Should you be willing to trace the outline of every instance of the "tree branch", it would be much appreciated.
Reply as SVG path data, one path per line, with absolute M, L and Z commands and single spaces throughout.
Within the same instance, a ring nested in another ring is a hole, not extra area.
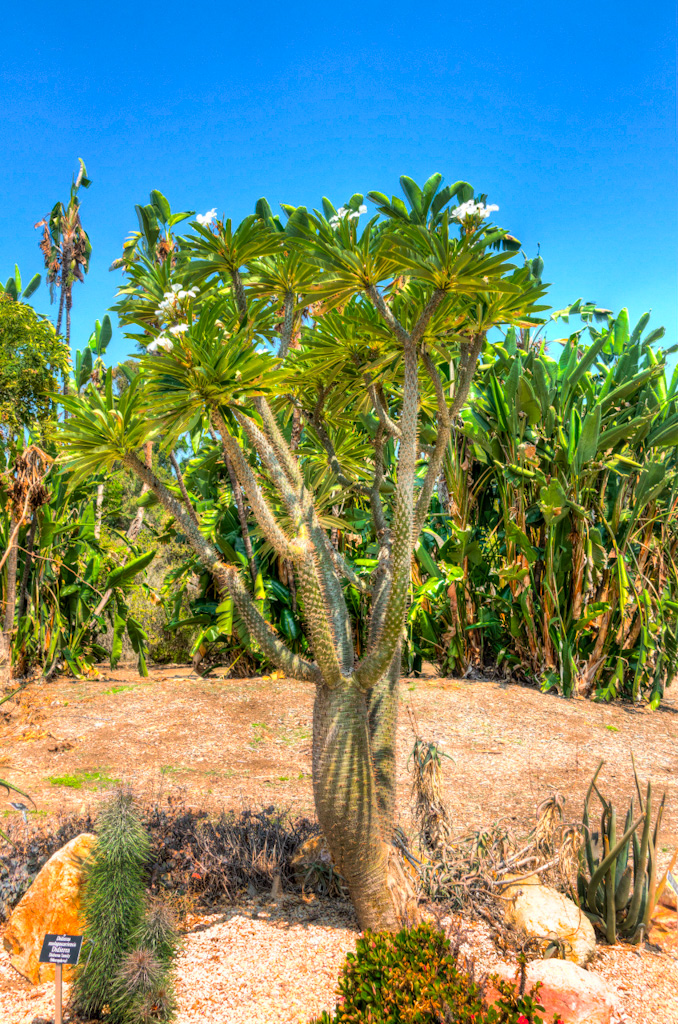
M 284 296 L 283 309 L 283 319 L 280 344 L 278 355 L 283 360 L 288 353 L 292 338 L 294 325 L 294 314 L 295 296 L 293 292 L 287 291 Z
M 446 293 L 441 289 L 435 289 L 425 306 L 411 333 L 411 339 L 416 345 L 421 339 L 431 318 L 441 303 Z
M 185 484 L 181 470 L 175 455 L 174 451 L 171 451 L 169 456 L 170 462 L 174 470 L 183 499 L 188 512 L 195 524 L 199 525 L 196 512 L 191 503 Z
M 286 558 L 291 556 L 290 540 L 278 524 L 253 473 L 238 444 L 231 435 L 221 413 L 214 408 L 211 413 L 216 428 L 234 468 L 237 477 L 246 493 L 258 524 L 266 537 L 276 551 Z
M 231 277 L 234 289 L 234 293 L 236 306 L 242 319 L 247 315 L 247 303 L 241 275 L 238 269 L 231 270 Z
M 480 332 L 472 337 L 468 343 L 462 343 L 458 374 L 456 378 L 454 398 L 449 411 L 451 421 L 453 421 L 465 405 L 477 364 L 487 332 Z
M 388 412 L 387 405 L 382 387 L 376 385 L 370 380 L 369 373 L 365 373 L 364 378 L 368 393 L 373 405 L 374 410 L 381 424 L 389 435 L 397 439 L 401 436 L 400 428 L 391 418 Z
M 328 463 L 338 482 L 342 487 L 369 497 L 369 490 L 366 486 L 353 481 L 345 475 L 339 462 L 332 442 L 324 426 L 320 420 L 316 420 L 314 414 L 300 406 L 298 406 L 303 416 L 315 432 L 328 456 Z
M 433 384 L 436 395 L 439 423 L 437 439 L 418 498 L 415 510 L 412 541 L 415 545 L 422 529 L 436 482 L 439 476 L 449 441 L 451 430 L 451 417 L 449 412 L 442 382 L 440 375 L 428 352 L 423 352 L 422 357 L 422 362 Z
M 128 454 L 123 463 L 136 474 L 156 496 L 163 506 L 180 524 L 193 549 L 203 565 L 213 576 L 222 595 L 230 594 L 238 611 L 252 636 L 257 640 L 267 657 L 293 678 L 318 683 L 322 680 L 318 666 L 292 653 L 277 635 L 261 614 L 241 581 L 236 568 L 224 563 L 215 547 L 205 538 L 182 504 L 155 475 L 152 470 L 143 464 L 135 454 Z
M 259 397 L 254 400 L 255 407 L 261 416 L 265 430 L 292 484 L 300 490 L 305 486 L 299 464 L 291 448 L 287 443 L 285 438 L 269 405 L 265 398 Z
M 339 672 L 348 675 L 352 670 L 354 657 L 350 621 L 343 593 L 335 567 L 327 546 L 327 536 L 318 519 L 311 495 L 307 491 L 303 496 L 293 491 L 289 478 L 283 471 L 272 446 L 253 421 L 237 410 L 233 410 L 233 415 L 259 454 L 297 527 L 296 536 L 302 538 L 306 529 L 308 542 L 315 555 L 309 559 L 307 548 L 301 547 L 302 561 L 292 556 L 300 576 L 299 583 L 304 599 L 305 619 L 307 606 L 317 608 L 313 613 L 314 622 L 309 622 L 316 660 L 332 675 L 336 664 Z M 340 661 L 336 662 L 337 653 L 333 645 L 331 659 L 325 650 L 327 637 L 325 623 L 331 623 L 330 637 L 337 646 Z
M 356 668 L 355 676 L 361 687 L 368 689 L 387 671 L 401 636 L 406 610 L 411 568 L 414 487 L 417 453 L 417 435 L 419 400 L 418 363 L 415 344 L 408 340 L 404 346 L 404 383 L 397 481 L 392 529 L 393 544 L 389 561 L 390 584 L 386 584 L 388 593 L 384 596 L 383 625 L 379 630 L 373 630 L 375 641 Z
M 368 287 L 367 294 L 374 306 L 397 338 L 404 345 L 411 341 L 410 335 L 397 319 L 379 291 L 376 286 L 373 285 Z

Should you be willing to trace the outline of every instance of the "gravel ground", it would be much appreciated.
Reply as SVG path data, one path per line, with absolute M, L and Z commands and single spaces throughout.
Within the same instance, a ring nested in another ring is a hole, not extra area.
M 178 966 L 177 994 L 179 1003 L 178 1024 L 306 1024 L 324 1009 L 332 1010 L 337 978 L 346 953 L 354 951 L 358 933 L 351 907 L 340 901 L 285 896 L 280 902 L 246 900 L 210 917 L 197 916 L 189 921 Z M 621 1013 L 617 1024 L 678 1024 L 678 944 L 675 933 L 661 951 L 654 941 L 640 950 L 630 947 L 600 948 L 590 969 L 601 975 L 618 995 Z M 53 985 L 30 986 L 11 968 L 4 949 L 0 954 L 0 1024 L 48 1024 L 53 1018 Z M 464 924 L 463 955 L 474 958 L 478 974 L 491 973 L 501 958 L 484 924 Z M 456 929 L 458 923 L 443 917 L 442 924 Z

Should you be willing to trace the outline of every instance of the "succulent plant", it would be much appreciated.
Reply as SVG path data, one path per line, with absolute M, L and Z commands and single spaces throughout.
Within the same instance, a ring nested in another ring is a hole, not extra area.
M 652 784 L 648 782 L 644 798 L 634 763 L 633 770 L 640 812 L 636 817 L 632 798 L 622 829 L 618 829 L 616 811 L 611 802 L 603 797 L 597 785 L 597 779 L 604 763 L 602 759 L 589 786 L 584 805 L 583 816 L 584 840 L 580 854 L 580 867 L 577 882 L 580 905 L 591 921 L 605 936 L 609 943 L 615 943 L 619 938 L 632 943 L 640 942 L 649 929 L 656 893 L 656 848 L 667 794 L 662 795 L 653 828 L 652 821 Z M 600 831 L 597 835 L 591 830 L 589 810 L 591 798 L 595 791 L 602 805 Z

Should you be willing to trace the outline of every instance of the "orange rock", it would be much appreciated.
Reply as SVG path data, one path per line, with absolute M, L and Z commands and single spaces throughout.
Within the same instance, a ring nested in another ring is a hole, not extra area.
M 39 956 L 45 934 L 61 934 L 82 935 L 84 928 L 80 904 L 80 894 L 83 863 L 93 849 L 97 837 L 91 834 L 85 833 L 76 837 L 54 854 L 43 867 L 12 913 L 3 940 L 4 945 L 10 955 L 10 962 L 16 970 L 35 985 L 54 979 L 54 966 L 39 963 Z M 63 972 L 64 980 L 71 980 L 72 968 L 65 967 Z
M 556 1013 L 564 1024 L 611 1024 L 619 1010 L 618 999 L 604 980 L 599 976 L 578 966 L 569 960 L 552 959 L 530 962 L 526 968 L 526 983 L 525 990 L 528 994 L 537 982 L 542 983 L 537 1000 L 544 1008 L 544 1021 L 551 1021 Z M 512 983 L 518 988 L 519 974 L 514 965 L 501 964 L 492 971 L 503 979 Z M 485 994 L 485 1001 L 490 1005 L 499 998 L 499 993 L 489 984 Z

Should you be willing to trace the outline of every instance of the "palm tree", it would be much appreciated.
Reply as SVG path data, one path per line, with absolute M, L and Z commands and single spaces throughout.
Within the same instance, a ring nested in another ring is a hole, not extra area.
M 91 181 L 87 176 L 84 161 L 79 157 L 80 169 L 71 186 L 70 199 L 67 208 L 60 201 L 55 205 L 48 217 L 38 222 L 34 228 L 43 227 L 43 235 L 39 245 L 43 254 L 51 298 L 54 302 L 56 288 L 60 290 L 59 307 L 56 325 L 57 334 L 61 331 L 64 309 L 66 313 L 66 341 L 70 345 L 72 294 L 73 285 L 76 280 L 83 282 L 88 269 L 92 249 L 89 238 L 82 225 L 80 214 L 79 188 L 89 188 Z

